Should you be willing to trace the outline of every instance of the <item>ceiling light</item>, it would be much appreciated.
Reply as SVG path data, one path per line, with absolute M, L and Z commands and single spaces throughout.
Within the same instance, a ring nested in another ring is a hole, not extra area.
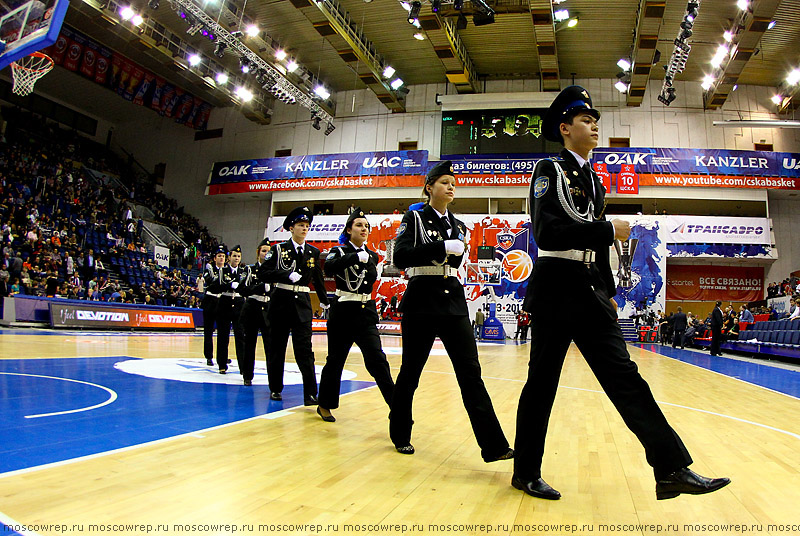
M 773 20 L 768 24 L 768 27 L 766 28 L 770 29 L 774 28 L 777 23 L 777 21 Z
M 202 60 L 199 54 L 192 54 L 188 57 L 188 61 L 190 65 L 194 67 L 200 64 Z
M 401 2 L 401 6 L 405 9 L 410 12 L 412 7 L 410 3 L 408 2 Z
M 780 95 L 776 95 L 778 94 L 771 96 L 771 100 L 774 104 L 779 105 L 780 105 L 783 99 L 784 98 Z
M 431 5 L 431 10 L 433 13 L 437 13 L 440 11 L 441 7 L 441 0 L 432 0 Z
M 244 56 L 240 57 L 240 68 L 242 72 L 242 73 L 246 74 L 250 72 L 250 63 L 248 59 Z
M 733 40 L 734 34 L 730 31 L 725 31 L 723 35 L 723 39 L 727 42 L 731 42 Z
M 254 24 L 248 25 L 245 31 L 248 36 L 252 37 L 256 37 L 260 32 L 260 30 L 258 26 Z
M 218 83 L 222 85 L 223 85 L 227 83 L 229 78 L 227 74 L 223 72 L 217 73 L 217 74 L 215 78 L 217 82 Z
M 324 134 L 327 136 L 332 133 L 335 129 L 335 127 L 332 123 L 328 123 L 328 125 L 325 130 Z
M 554 12 L 554 18 L 556 22 L 560 22 L 569 19 L 570 15 L 569 16 L 569 12 L 567 9 L 563 9 Z
M 144 22 L 144 18 L 140 15 L 136 14 L 132 17 L 131 21 L 134 26 L 139 26 Z
M 412 25 L 419 29 L 421 28 L 421 25 L 418 19 L 415 18 L 415 19 L 409 21 Z
M 411 23 L 415 22 L 418 18 L 421 10 L 421 2 L 418 0 L 414 0 L 411 5 L 411 9 L 409 11 L 408 18 L 408 22 Z
M 572 17 L 567 23 L 567 27 L 571 28 L 576 26 L 577 25 L 579 21 L 578 17 Z
M 253 99 L 253 94 L 245 87 L 240 86 L 235 89 L 235 95 L 243 102 L 248 102 Z
M 299 67 L 299 64 L 294 60 L 290 60 L 288 64 L 287 63 L 286 68 L 288 72 L 292 72 L 296 71 Z
M 736 91 L 738 88 L 738 84 L 734 84 L 733 88 L 732 86 L 732 91 Z
M 404 84 L 403 80 L 399 78 L 398 78 L 394 80 L 393 80 L 390 85 L 392 89 L 397 90 Z
M 800 69 L 793 69 L 787 76 L 786 80 L 787 84 L 792 85 L 796 85 L 799 81 L 800 83 Z
M 749 0 L 737 0 L 737 6 L 740 10 L 744 11 L 748 9 L 749 5 Z
M 279 49 L 275 52 L 275 56 L 278 61 L 282 61 L 287 57 L 287 53 L 283 50 Z
M 159 0 L 149 0 L 148 5 L 151 9 L 156 10 L 160 7 L 160 3 Z
M 135 14 L 134 10 L 129 6 L 126 6 L 120 9 L 120 17 L 124 20 L 130 20 Z
M 629 71 L 631 67 L 631 63 L 629 61 L 624 58 L 621 58 L 617 63 L 618 66 L 624 71 Z
M 453 8 L 456 10 L 462 10 L 463 6 L 463 0 L 454 0 L 453 4 Z
M 628 88 L 627 84 L 626 84 L 620 80 L 618 80 L 614 85 L 616 89 L 623 93 L 627 92 Z
M 317 85 L 313 90 L 315 94 L 321 98 L 321 99 L 326 100 L 330 97 L 330 93 L 325 87 L 321 85 Z
M 396 71 L 393 67 L 387 65 L 384 69 L 382 74 L 384 78 L 391 78 Z
M 213 54 L 219 58 L 223 58 L 224 57 L 224 53 L 226 46 L 223 42 L 218 42 L 216 46 Z
M 712 86 L 714 82 L 714 78 L 710 75 L 706 75 L 703 80 L 702 84 L 701 85 L 702 88 L 707 91 Z
M 414 38 L 421 41 L 421 40 L 425 40 L 425 35 L 421 33 L 415 33 L 414 36 Z
M 321 118 L 312 112 L 312 125 L 314 129 L 319 130 L 321 129 Z

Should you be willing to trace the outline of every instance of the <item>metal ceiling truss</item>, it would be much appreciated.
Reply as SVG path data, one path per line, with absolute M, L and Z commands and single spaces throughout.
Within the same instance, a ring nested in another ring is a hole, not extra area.
M 458 93 L 463 94 L 480 93 L 481 89 L 477 73 L 469 53 L 458 32 L 458 18 L 453 15 L 464 15 L 454 9 L 444 12 L 444 6 L 440 12 L 418 17 L 420 27 L 426 34 L 437 56 L 444 66 L 447 79 L 455 88 Z
M 199 6 L 190 0 L 169 0 L 174 9 L 179 8 L 192 15 L 198 22 L 202 22 L 208 30 L 215 34 L 217 45 L 223 44 L 226 50 L 231 51 L 241 59 L 245 58 L 251 67 L 251 73 L 264 90 L 271 92 L 275 89 L 280 89 L 282 93 L 295 100 L 297 104 L 309 109 L 313 117 L 317 117 L 333 126 L 333 116 L 321 103 L 316 97 L 299 88 L 285 77 L 282 72 L 266 61 L 248 47 L 237 37 L 233 35 L 211 17 Z
M 638 9 L 631 61 L 630 80 L 628 88 L 626 102 L 628 106 L 638 106 L 642 103 L 650 76 L 651 70 L 656 59 L 658 36 L 663 20 L 666 4 L 666 0 L 641 0 Z
M 556 40 L 552 0 L 529 0 L 530 10 L 533 22 L 534 34 L 539 61 L 541 87 L 542 91 L 560 91 L 560 78 Z
M 694 21 L 698 15 L 700 6 L 700 0 L 690 0 L 687 4 L 683 19 L 679 27 L 677 36 L 674 41 L 674 46 L 673 51 L 665 66 L 665 77 L 658 98 L 664 105 L 668 106 L 676 99 L 676 89 L 673 84 L 675 77 L 684 71 L 691 49 L 691 45 L 688 40 L 693 34 L 693 25 Z
M 365 37 L 363 31 L 352 19 L 350 15 L 337 0 L 318 1 L 310 0 L 290 0 L 297 9 L 314 6 L 326 17 L 326 23 L 313 23 L 318 32 L 326 38 L 334 33 L 341 37 L 347 43 L 347 48 L 336 49 L 342 60 L 351 66 L 363 83 L 373 91 L 379 100 L 391 110 L 397 112 L 405 112 L 405 98 L 408 93 L 408 89 L 404 87 L 393 89 L 383 77 L 384 61 L 377 53 L 374 44 Z
M 772 20 L 781 0 L 756 0 L 749 3 L 748 9 L 739 11 L 729 30 L 732 34 L 732 39 L 728 46 L 730 51 L 726 60 L 711 74 L 715 81 L 704 94 L 704 105 L 706 109 L 716 109 L 723 106 L 747 63 L 757 52 L 757 46 Z

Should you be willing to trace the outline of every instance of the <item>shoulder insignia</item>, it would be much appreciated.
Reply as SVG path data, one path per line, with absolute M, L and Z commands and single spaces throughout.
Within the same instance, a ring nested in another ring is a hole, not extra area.
M 272 258 L 273 254 L 273 250 L 271 249 L 272 250 L 268 251 L 265 257 L 265 260 L 270 259 Z
M 327 254 L 326 260 L 332 260 L 334 257 L 335 259 L 335 254 L 333 250 L 331 250 L 328 255 Z
M 542 197 L 547 191 L 549 186 L 549 177 L 545 176 L 539 176 L 535 181 L 533 190 L 534 198 L 538 199 Z
M 400 237 L 405 231 L 407 227 L 407 224 L 405 223 L 401 223 L 396 233 L 396 237 Z

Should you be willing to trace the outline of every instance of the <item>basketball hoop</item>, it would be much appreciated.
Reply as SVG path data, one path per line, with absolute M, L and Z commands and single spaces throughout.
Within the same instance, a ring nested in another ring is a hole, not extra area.
M 40 52 L 35 52 L 11 63 L 13 78 L 13 83 L 12 92 L 19 96 L 26 96 L 33 92 L 35 82 L 50 71 L 54 65 L 53 60 L 45 54 Z

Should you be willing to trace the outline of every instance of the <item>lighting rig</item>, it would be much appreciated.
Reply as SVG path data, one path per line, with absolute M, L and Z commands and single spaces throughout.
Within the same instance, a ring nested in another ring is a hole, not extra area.
M 673 84 L 675 76 L 683 72 L 691 49 L 691 45 L 687 40 L 692 36 L 693 30 L 693 24 L 698 14 L 700 4 L 700 0 L 690 0 L 687 4 L 686 12 L 680 25 L 677 37 L 674 41 L 674 48 L 671 56 L 664 68 L 666 72 L 664 80 L 658 100 L 668 107 L 676 99 L 676 90 Z
M 256 76 L 256 80 L 264 90 L 274 94 L 280 101 L 288 103 L 297 103 L 309 109 L 316 118 L 327 123 L 326 135 L 334 130 L 333 117 L 316 101 L 319 94 L 312 96 L 300 89 L 284 77 L 282 73 L 255 53 L 239 39 L 243 36 L 241 31 L 229 32 L 191 0 L 170 0 L 171 8 L 179 13 L 183 12 L 201 25 L 201 29 L 205 29 L 215 36 L 217 44 L 214 54 L 221 59 L 227 51 L 239 57 L 242 70 L 245 74 L 253 72 Z
M 477 26 L 487 25 L 495 22 L 495 10 L 488 4 L 487 0 L 470 0 L 473 7 L 473 23 Z M 462 29 L 466 26 L 467 18 L 460 12 L 464 7 L 464 0 L 453 0 L 449 1 L 437 0 L 431 0 L 431 12 L 440 14 L 444 4 L 452 4 L 452 8 L 459 14 L 447 16 L 457 16 Z M 409 1 L 405 0 L 399 1 L 408 12 L 409 10 L 408 22 L 418 28 L 420 28 L 419 17 L 422 6 L 422 1 L 418 0 Z

